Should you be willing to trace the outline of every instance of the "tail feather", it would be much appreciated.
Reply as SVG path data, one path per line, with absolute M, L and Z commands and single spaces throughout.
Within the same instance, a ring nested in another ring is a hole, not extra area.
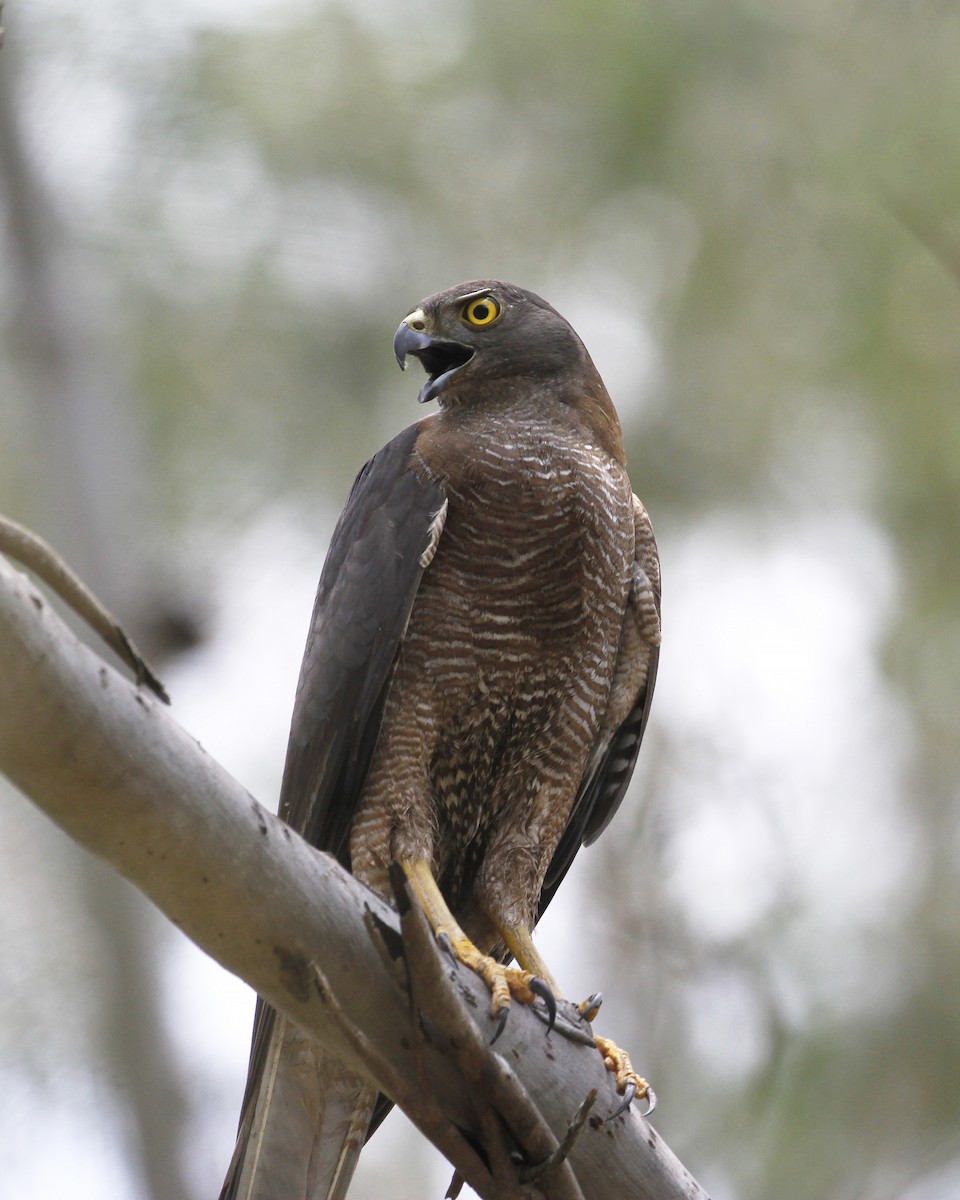
M 279 1015 L 273 1025 L 256 1088 L 250 1091 L 241 1122 L 236 1147 L 219 1200 L 344 1200 L 368 1130 L 377 1094 L 363 1080 Z

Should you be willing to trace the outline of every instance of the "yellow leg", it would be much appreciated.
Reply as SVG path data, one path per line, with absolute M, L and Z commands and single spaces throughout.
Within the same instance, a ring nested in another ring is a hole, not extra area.
M 506 967 L 482 952 L 473 944 L 451 914 L 432 873 L 429 862 L 424 859 L 407 859 L 400 862 L 436 935 L 447 941 L 455 957 L 482 977 L 491 991 L 490 1014 L 499 1019 L 501 1031 L 513 998 L 523 1003 L 531 1003 L 538 995 L 545 999 L 550 1007 L 552 980 L 533 944 L 528 931 L 506 927 L 499 930 L 509 948 L 523 969 Z M 536 963 L 536 969 L 529 968 L 531 963 Z
M 559 998 L 560 993 L 550 971 L 533 942 L 531 932 L 526 927 L 497 924 L 498 931 L 513 956 L 523 969 L 542 980 L 555 996 Z
M 429 862 L 425 859 L 401 859 L 400 865 L 413 887 L 421 906 L 437 936 L 445 934 L 452 940 L 467 940 L 465 935 L 450 912 L 437 884 L 433 877 Z

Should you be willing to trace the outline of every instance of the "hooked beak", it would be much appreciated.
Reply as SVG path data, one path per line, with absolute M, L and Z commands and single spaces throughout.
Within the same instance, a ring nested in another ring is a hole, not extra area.
M 407 357 L 411 355 L 419 359 L 428 376 L 418 396 L 419 403 L 425 403 L 437 397 L 452 376 L 475 356 L 473 348 L 458 342 L 440 339 L 412 327 L 410 323 L 411 318 L 420 316 L 419 310 L 400 323 L 393 342 L 394 352 L 401 369 L 405 369 Z

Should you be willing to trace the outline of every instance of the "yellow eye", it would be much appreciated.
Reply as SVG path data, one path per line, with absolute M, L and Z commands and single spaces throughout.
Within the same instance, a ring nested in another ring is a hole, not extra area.
M 492 296 L 486 295 L 467 301 L 461 310 L 461 317 L 466 323 L 475 327 L 485 327 L 493 323 L 501 315 L 502 307 Z

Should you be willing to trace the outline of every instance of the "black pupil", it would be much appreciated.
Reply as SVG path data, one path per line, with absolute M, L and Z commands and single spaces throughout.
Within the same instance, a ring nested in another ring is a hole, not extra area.
M 490 314 L 490 310 L 489 305 L 485 302 L 478 302 L 473 309 L 473 317 L 478 322 L 482 322 L 487 320 Z

